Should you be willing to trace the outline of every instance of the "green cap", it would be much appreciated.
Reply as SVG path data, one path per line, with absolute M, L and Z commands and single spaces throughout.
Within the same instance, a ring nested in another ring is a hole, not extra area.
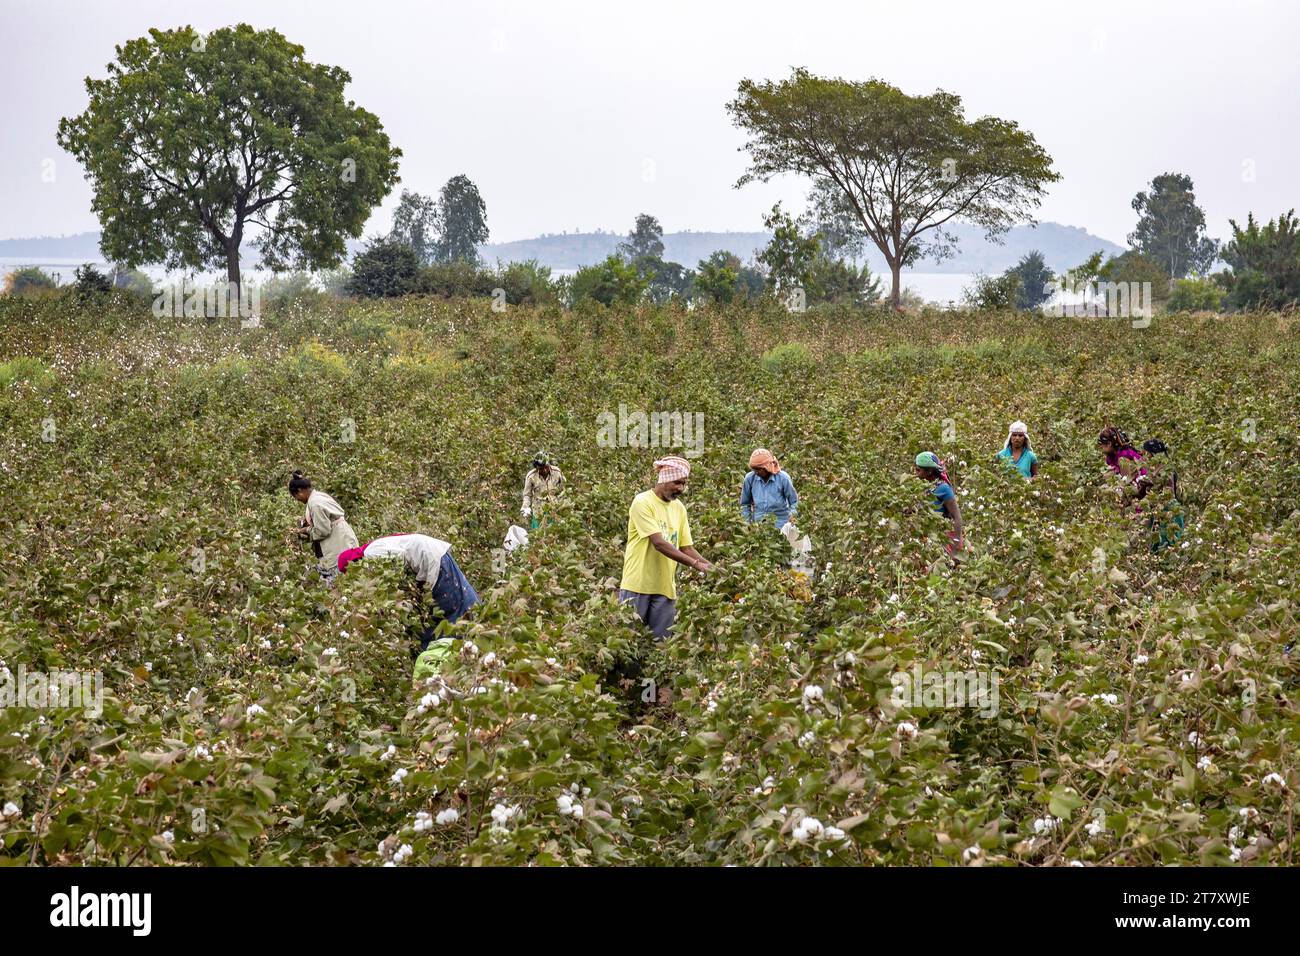
M 915 463 L 916 467 L 941 469 L 942 466 L 940 461 L 935 453 L 928 451 L 923 451 L 916 456 Z

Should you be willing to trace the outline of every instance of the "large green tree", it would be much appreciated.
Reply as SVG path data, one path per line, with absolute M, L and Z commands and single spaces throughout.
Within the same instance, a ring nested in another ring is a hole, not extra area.
M 96 191 L 92 206 L 102 225 L 101 249 L 108 258 L 133 266 L 160 261 L 170 268 L 225 268 L 230 282 L 240 284 L 240 246 L 252 235 L 266 267 L 330 268 L 345 256 L 345 237 L 359 237 L 370 213 L 396 182 L 399 150 L 392 146 L 377 117 L 346 99 L 344 90 L 351 78 L 344 69 L 307 62 L 303 49 L 274 30 L 259 31 L 242 23 L 201 36 L 191 28 L 158 31 L 118 46 L 106 79 L 86 79 L 90 102 L 83 114 L 59 121 L 58 143 L 81 162 Z
M 809 293 L 814 265 L 820 256 L 820 241 L 817 235 L 806 235 L 802 233 L 797 222 L 787 213 L 783 211 L 778 202 L 764 218 L 764 226 L 774 234 L 767 246 L 757 254 L 756 259 L 766 270 L 767 288 L 778 295 L 797 288 Z
M 1019 281 L 1015 298 L 1015 307 L 1022 310 L 1035 310 L 1051 297 L 1055 277 L 1052 271 L 1048 268 L 1041 252 L 1034 249 L 1006 272 L 1016 274 Z
M 629 234 L 627 239 L 618 245 L 618 253 L 630 261 L 644 258 L 655 259 L 662 259 L 664 253 L 663 230 L 656 217 L 646 214 L 639 214 L 636 219 L 634 228 Z
M 736 186 L 790 172 L 825 179 L 837 186 L 867 235 L 886 260 L 892 275 L 891 303 L 898 308 L 901 291 L 900 270 L 925 256 L 940 260 L 952 253 L 956 239 L 942 228 L 955 218 L 977 223 L 993 238 L 1019 220 L 1031 221 L 1030 212 L 1040 204 L 1045 185 L 1059 179 L 1046 152 L 1014 122 L 988 117 L 966 121 L 959 97 L 939 90 L 930 96 L 910 96 L 880 80 L 857 82 L 817 77 L 798 68 L 789 79 L 776 82 L 741 81 L 737 98 L 726 106 L 735 124 L 747 133 L 751 165 Z
M 1222 259 L 1233 269 L 1223 280 L 1229 291 L 1228 303 L 1236 309 L 1282 309 L 1300 304 L 1300 221 L 1291 210 L 1261 226 L 1250 213 L 1244 229 L 1230 219 L 1234 237 L 1223 248 Z
M 1148 191 L 1139 192 L 1131 203 L 1139 218 L 1135 231 L 1128 236 L 1129 245 L 1148 259 L 1160 264 L 1169 278 L 1182 278 L 1193 272 L 1201 274 L 1207 273 L 1218 255 L 1218 242 L 1205 236 L 1205 217 L 1201 208 L 1196 204 L 1192 179 L 1188 176 L 1176 173 L 1167 173 L 1154 177 Z
M 433 261 L 438 229 L 438 203 L 434 198 L 403 190 L 398 206 L 394 213 L 392 227 L 388 238 L 412 248 L 421 263 L 426 265 Z
M 465 261 L 478 265 L 480 258 L 477 247 L 488 240 L 489 234 L 486 218 L 486 208 L 477 186 L 464 174 L 452 177 L 442 188 L 438 203 L 437 220 L 438 236 L 434 248 L 434 260 L 439 262 Z

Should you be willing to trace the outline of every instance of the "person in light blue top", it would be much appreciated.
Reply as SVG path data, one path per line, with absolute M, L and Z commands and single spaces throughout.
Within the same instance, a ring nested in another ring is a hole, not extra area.
M 1013 468 L 1029 481 L 1038 475 L 1038 458 L 1030 446 L 1025 423 L 1019 420 L 1011 424 L 1005 446 L 996 456 L 1009 467 Z
M 740 503 L 742 515 L 750 522 L 772 518 L 778 528 L 789 522 L 793 523 L 798 503 L 798 496 L 789 475 L 783 472 L 777 460 L 769 450 L 761 448 L 755 450 L 750 458 L 750 470 L 742 484 Z

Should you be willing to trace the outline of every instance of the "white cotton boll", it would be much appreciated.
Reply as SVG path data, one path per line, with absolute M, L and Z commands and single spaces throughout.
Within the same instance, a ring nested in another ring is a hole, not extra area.
M 491 817 L 496 825 L 503 827 L 519 814 L 519 807 L 509 807 L 501 803 L 497 803 L 491 812 Z
M 1140 666 L 1145 664 L 1149 661 L 1148 655 L 1140 654 L 1135 656 L 1133 660 L 1134 665 Z
M 400 785 L 408 774 L 408 771 L 404 768 L 400 768 L 394 772 L 390 780 L 391 783 Z
M 909 739 L 913 739 L 918 736 L 919 731 L 916 725 L 909 721 L 905 721 L 898 724 L 896 730 L 896 734 L 900 737 L 905 737 Z
M 426 811 L 419 811 L 416 815 L 414 823 L 414 828 L 417 833 L 423 832 L 432 828 L 433 824 L 433 817 Z
M 1187 737 L 1187 740 L 1191 745 L 1195 747 L 1200 745 L 1202 738 L 1196 731 L 1190 731 Z
M 821 687 L 817 685 L 809 685 L 804 688 L 803 695 L 805 702 L 812 702 L 822 700 L 824 695 Z
M 153 666 L 152 662 L 145 662 L 144 666 L 147 672 L 151 672 Z
M 1100 834 L 1105 828 L 1102 819 L 1094 819 L 1085 825 L 1084 829 L 1090 836 L 1094 837 Z
M 408 844 L 402 844 L 394 855 L 393 862 L 398 865 L 402 864 L 413 855 L 413 848 Z
M 166 830 L 161 835 L 163 841 L 169 845 L 174 844 L 174 831 L 170 830 Z
M 4 804 L 2 811 L 0 809 L 0 817 L 7 820 L 16 818 L 21 815 L 21 809 L 13 801 L 9 801 Z
M 481 659 L 484 666 L 491 666 L 497 662 L 497 656 L 495 652 L 490 652 Z
M 962 858 L 963 862 L 968 862 L 981 856 L 982 854 L 982 848 L 977 845 L 973 845 L 964 849 L 962 853 Z
M 264 708 L 257 703 L 250 705 L 246 708 L 246 717 L 250 718 L 257 715 L 266 713 L 265 712 Z
M 832 826 L 824 828 L 823 839 L 830 842 L 838 842 L 843 841 L 846 837 L 845 831 L 837 827 Z
M 423 696 L 417 708 L 417 713 L 422 714 L 427 713 L 429 709 L 439 706 L 442 700 L 439 694 L 435 693 L 428 693 Z
M 1231 862 L 1238 862 L 1240 859 L 1242 851 L 1238 848 L 1232 847 L 1229 854 Z
M 1033 820 L 1033 827 L 1035 834 L 1047 834 L 1053 832 L 1058 826 L 1060 821 L 1051 815 Z
M 1285 786 L 1285 782 L 1282 776 L 1275 772 L 1271 772 L 1263 778 L 1262 783 L 1265 785 L 1273 784 L 1281 788 Z
M 397 752 L 395 745 L 390 744 L 385 752 L 380 755 L 380 761 L 387 761 L 393 758 Z
M 322 653 L 323 656 L 328 657 L 332 657 L 337 655 L 338 651 L 336 647 L 327 647 Z
M 1243 820 L 1250 821 L 1258 818 L 1259 815 L 1257 810 L 1252 807 L 1243 807 L 1238 811 Z
M 574 804 L 572 808 L 572 815 L 574 819 L 581 820 L 584 816 L 584 809 L 582 804 Z
M 804 749 L 808 749 L 816 742 L 816 735 L 814 731 L 810 730 L 801 735 L 798 741 L 799 746 Z
M 454 808 L 448 808 L 439 812 L 435 819 L 436 823 L 440 825 L 449 825 L 456 822 L 459 817 L 459 812 Z
M 1207 755 L 1203 755 L 1198 760 L 1196 766 L 1196 770 L 1207 771 L 1213 769 L 1212 759 Z
M 258 644 L 261 649 L 272 649 L 272 644 L 268 638 L 263 637 Z
M 802 827 L 810 836 L 819 836 L 823 833 L 824 828 L 821 822 L 815 818 L 809 817 L 805 817 L 800 820 L 798 825 Z
M 558 812 L 562 815 L 568 816 L 572 811 L 573 805 L 573 798 L 567 794 L 561 794 L 556 800 Z
M 1235 825 L 1230 828 L 1227 839 L 1230 844 L 1235 844 L 1241 836 L 1241 830 L 1239 826 Z
M 802 825 L 802 819 L 794 828 L 791 833 L 792 838 L 799 843 L 804 843 L 808 841 L 810 836 L 809 832 Z

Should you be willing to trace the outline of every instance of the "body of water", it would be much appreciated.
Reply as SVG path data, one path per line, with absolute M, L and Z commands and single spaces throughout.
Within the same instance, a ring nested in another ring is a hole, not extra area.
M 903 287 L 912 289 L 926 301 L 944 305 L 961 303 L 963 290 L 972 284 L 974 275 L 967 273 L 936 273 L 905 270 L 902 274 Z M 74 281 L 75 270 L 86 260 L 66 259 L 49 259 L 42 261 L 13 257 L 0 257 L 0 276 L 21 267 L 36 266 L 56 278 L 61 285 Z M 146 266 L 140 270 L 160 284 L 179 279 L 181 274 L 170 274 L 160 266 Z M 212 272 L 196 275 L 196 281 L 203 284 L 225 281 L 225 272 Z M 243 278 L 248 281 L 263 282 L 271 278 L 271 273 L 255 270 L 243 272 Z M 882 293 L 887 296 L 890 284 L 889 275 L 880 275 Z M 552 269 L 552 275 L 556 277 L 574 274 L 575 269 Z M 111 267 L 103 261 L 90 261 L 96 268 L 105 273 Z

